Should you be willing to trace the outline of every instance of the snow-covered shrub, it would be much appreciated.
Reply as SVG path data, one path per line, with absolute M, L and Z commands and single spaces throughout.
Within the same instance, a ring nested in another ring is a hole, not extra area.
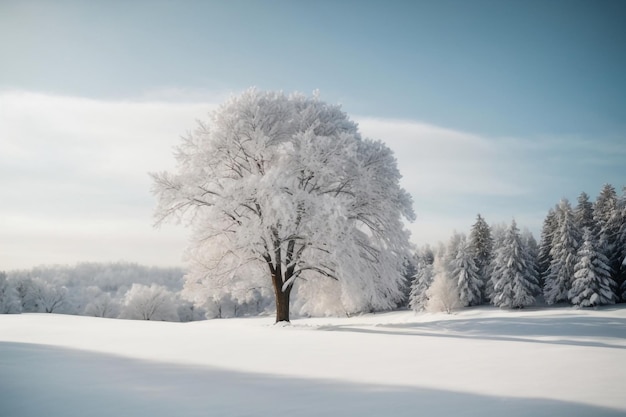
M 456 283 L 449 277 L 441 257 L 437 256 L 433 265 L 434 271 L 434 276 L 433 281 L 427 292 L 428 301 L 425 309 L 430 312 L 442 312 L 451 313 L 452 311 L 462 307 Z
M 133 284 L 131 288 L 126 294 L 120 318 L 136 320 L 171 321 L 179 321 L 174 294 L 172 293 L 163 286 L 154 284 L 147 286 L 140 284 Z
M 109 293 L 102 292 L 86 305 L 83 314 L 88 316 L 108 318 L 116 318 L 120 315 L 121 309 L 120 303 L 114 300 Z
M 177 314 L 180 322 L 186 322 L 202 320 L 206 318 L 206 311 L 204 308 L 197 306 L 193 303 L 187 300 L 181 299 L 177 299 Z

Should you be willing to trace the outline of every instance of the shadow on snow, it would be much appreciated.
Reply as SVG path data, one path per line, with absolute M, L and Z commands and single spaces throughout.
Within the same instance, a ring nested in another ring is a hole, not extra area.
M 486 416 L 494 415 L 519 416 L 623 416 L 623 411 L 545 399 L 498 397 L 424 388 L 368 385 L 334 381 L 298 379 L 143 361 L 114 356 L 46 346 L 14 343 L 0 343 L 0 415 L 16 417 L 42 415 L 56 417 L 91 416 L 95 417 L 121 415 L 138 417 L 183 416 L 319 416 L 323 415 L 346 416 L 394 416 L 443 415 Z
M 548 316 L 536 317 L 512 317 L 453 319 L 418 323 L 396 323 L 390 324 L 364 325 L 355 324 L 322 326 L 319 330 L 353 332 L 407 336 L 418 336 L 522 342 L 622 349 L 626 349 L 626 319 L 593 317 L 582 316 L 578 317 L 566 317 L 557 315 L 552 317 Z M 576 338 L 590 338 L 606 340 L 581 340 Z M 551 338 L 549 340 L 536 339 L 539 337 Z

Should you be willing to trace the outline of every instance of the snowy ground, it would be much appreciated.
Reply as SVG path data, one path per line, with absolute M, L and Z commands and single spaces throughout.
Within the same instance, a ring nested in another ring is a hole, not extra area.
M 454 315 L 398 312 L 347 318 L 301 319 L 286 327 L 272 325 L 272 318 L 231 319 L 189 323 L 142 322 L 44 314 L 0 315 L 0 417 L 45 416 L 53 417 L 90 416 L 395 416 L 626 416 L 626 307 L 613 307 L 594 310 L 559 308 L 510 312 L 489 308 L 469 309 Z

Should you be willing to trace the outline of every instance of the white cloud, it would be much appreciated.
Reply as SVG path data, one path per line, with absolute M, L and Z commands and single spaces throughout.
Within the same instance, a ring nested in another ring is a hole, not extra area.
M 471 134 L 442 128 L 418 122 L 364 118 L 356 118 L 364 136 L 382 140 L 395 152 L 401 172 L 405 176 L 404 185 L 416 197 L 446 199 L 455 194 L 496 196 L 519 195 L 528 191 L 523 182 L 511 175 L 511 166 L 515 164 L 513 156 L 508 156 L 502 152 L 497 141 Z
M 0 92 L 0 187 L 3 191 L 3 203 L 0 207 L 0 269 L 26 267 L 44 262 L 69 263 L 84 260 L 126 260 L 157 264 L 179 264 L 185 240 L 183 230 L 172 228 L 156 231 L 151 227 L 154 201 L 150 194 L 151 183 L 147 172 L 174 168 L 173 148 L 179 141 L 179 137 L 195 127 L 195 120 L 204 117 L 216 104 L 207 102 L 104 101 L 21 92 Z
M 91 260 L 126 260 L 152 264 L 178 264 L 184 250 L 186 230 L 172 226 L 157 231 L 152 228 L 152 212 L 155 202 L 150 193 L 151 184 L 147 172 L 174 169 L 173 147 L 179 143 L 179 137 L 195 127 L 195 119 L 201 119 L 224 98 L 224 94 L 189 95 L 185 92 L 167 91 L 152 94 L 135 101 L 107 101 L 24 92 L 0 92 L 0 188 L 3 192 L 0 210 L 0 269 L 22 268 L 42 263 L 68 263 Z M 363 136 L 384 140 L 395 152 L 405 187 L 413 196 L 418 219 L 409 227 L 417 244 L 445 241 L 453 230 L 468 231 L 479 211 L 491 222 L 509 222 L 514 215 L 520 224 L 537 232 L 545 210 L 560 198 L 557 192 L 546 204 L 536 201 L 533 208 L 524 207 L 524 199 L 544 189 L 546 181 L 557 184 L 564 180 L 558 173 L 546 171 L 542 160 L 531 157 L 535 153 L 558 156 L 563 143 L 557 139 L 540 143 L 508 138 L 488 138 L 411 121 L 357 117 Z M 154 98 L 167 97 L 170 102 Z
M 501 211 L 483 202 L 488 201 L 511 201 L 522 198 L 530 191 L 532 179 L 536 176 L 524 162 L 520 162 L 520 152 L 511 152 L 508 140 L 489 138 L 439 127 L 419 122 L 358 117 L 357 121 L 363 136 L 383 140 L 395 153 L 400 171 L 403 175 L 402 184 L 413 197 L 417 220 L 408 226 L 414 242 L 418 244 L 446 241 L 453 231 L 468 232 L 478 212 L 488 216 L 487 221 L 509 221 L 516 214 L 505 207 Z

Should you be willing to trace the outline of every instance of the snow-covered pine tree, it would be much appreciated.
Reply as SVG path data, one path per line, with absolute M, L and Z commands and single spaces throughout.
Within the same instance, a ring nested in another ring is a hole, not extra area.
M 546 217 L 543 224 L 539 246 L 537 263 L 539 276 L 539 284 L 542 289 L 544 286 L 545 278 L 549 273 L 549 269 L 552 259 L 550 253 L 552 249 L 552 244 L 555 233 L 558 227 L 558 222 L 555 209 L 551 208 Z
M 434 274 L 433 281 L 427 292 L 428 301 L 425 309 L 430 312 L 442 312 L 451 313 L 452 311 L 461 307 L 461 303 L 459 297 L 458 288 L 455 282 L 449 278 L 445 261 L 441 255 L 437 253 L 433 266 L 433 272 Z
M 428 302 L 428 297 L 427 292 L 432 283 L 434 275 L 432 263 L 425 262 L 423 259 L 418 263 L 417 272 L 413 279 L 411 286 L 411 290 L 409 298 L 409 307 L 416 312 L 425 310 Z
M 602 230 L 610 220 L 617 207 L 617 195 L 614 187 L 610 184 L 604 184 L 595 202 L 593 212 L 593 218 L 597 228 L 597 232 Z
M 410 295 L 412 288 L 412 283 L 416 274 L 417 274 L 417 269 L 420 261 L 418 252 L 412 254 L 405 262 L 405 268 L 403 273 L 405 280 L 402 285 L 402 290 L 403 296 L 397 305 L 400 307 L 408 306 L 410 302 Z
M 482 216 L 478 213 L 476 221 L 472 227 L 469 238 L 470 242 L 470 249 L 474 257 L 475 263 L 478 269 L 478 274 L 483 284 L 482 289 L 481 299 L 483 303 L 488 301 L 487 290 L 487 283 L 489 280 L 489 264 L 491 260 L 493 252 L 493 240 L 491 234 L 491 229 Z
M 617 298 L 619 302 L 626 302 L 626 185 L 622 191 L 622 195 L 618 201 L 619 221 L 619 225 L 616 237 L 616 250 L 617 278 L 617 282 L 621 285 L 621 289 L 618 293 L 618 297 Z
M 422 248 L 419 249 L 416 255 L 416 257 L 418 261 L 417 263 L 424 262 L 424 263 L 432 265 L 434 262 L 435 255 L 434 251 L 429 244 L 425 244 Z
M 494 244 L 494 248 L 498 248 L 502 246 L 505 240 L 507 232 L 510 226 L 503 222 L 500 223 L 492 224 L 491 228 L 492 236 Z
M 495 306 L 502 308 L 520 308 L 531 305 L 536 301 L 534 295 L 538 290 L 536 273 L 529 261 L 528 255 L 523 244 L 515 221 L 513 220 L 505 235 L 502 246 L 497 249 L 493 264 L 492 277 L 494 291 L 492 301 Z
M 429 244 L 425 244 L 416 251 L 413 257 L 415 268 L 415 273 L 409 280 L 408 307 L 416 311 L 421 311 L 425 309 L 427 300 L 426 292 L 432 282 L 433 276 L 433 271 L 432 266 L 434 262 L 435 255 L 433 250 Z
M 456 257 L 452 262 L 451 267 L 451 277 L 456 283 L 458 288 L 459 298 L 462 306 L 473 306 L 481 304 L 482 300 L 482 292 L 483 284 L 477 267 L 474 261 L 474 256 L 471 250 L 470 243 L 463 237 L 458 246 Z
M 615 296 L 611 288 L 612 283 L 609 271 L 608 260 L 601 252 L 597 250 L 594 234 L 590 228 L 586 228 L 584 233 L 583 242 L 577 253 L 577 261 L 575 265 L 575 272 L 572 286 L 568 294 L 570 302 L 575 305 L 583 307 L 611 304 L 615 303 Z
M 493 242 L 493 250 L 490 262 L 486 268 L 486 272 L 487 280 L 484 289 L 485 294 L 488 301 L 493 304 L 494 287 L 493 272 L 495 265 L 495 260 L 498 250 L 503 247 L 504 242 L 508 226 L 504 223 L 491 224 L 491 234 Z
M 541 288 L 542 288 L 539 284 L 539 272 L 538 259 L 539 247 L 537 242 L 532 233 L 525 227 L 521 234 L 521 238 L 524 248 L 524 252 L 526 253 L 529 265 L 532 267 L 532 272 L 537 282 L 537 292 L 532 295 L 536 296 L 543 294 L 542 293 Z
M 587 228 L 594 230 L 593 203 L 589 201 L 589 196 L 583 191 L 579 196 L 577 200 L 577 205 L 574 211 L 574 220 L 581 231 Z
M 602 251 L 609 261 L 610 272 L 613 282 L 612 287 L 616 294 L 618 293 L 619 278 L 618 275 L 620 268 L 619 254 L 620 250 L 617 246 L 617 238 L 620 228 L 618 200 L 615 188 L 610 184 L 605 184 L 596 200 L 594 207 L 594 218 L 596 229 L 596 238 L 598 242 L 598 249 Z
M 573 217 L 573 212 L 570 204 L 567 199 L 562 199 L 559 204 L 557 213 L 558 227 L 553 237 L 553 244 L 550 254 L 552 259 L 547 276 L 546 275 L 543 291 L 545 300 L 549 304 L 553 304 L 564 301 L 568 301 L 568 292 L 571 287 L 574 274 L 574 268 L 576 261 L 576 253 L 580 245 L 581 236 Z
M 445 268 L 451 278 L 453 266 L 460 245 L 466 238 L 465 234 L 454 231 L 448 242 L 448 244 L 445 250 L 445 254 L 443 258 L 445 267 Z

